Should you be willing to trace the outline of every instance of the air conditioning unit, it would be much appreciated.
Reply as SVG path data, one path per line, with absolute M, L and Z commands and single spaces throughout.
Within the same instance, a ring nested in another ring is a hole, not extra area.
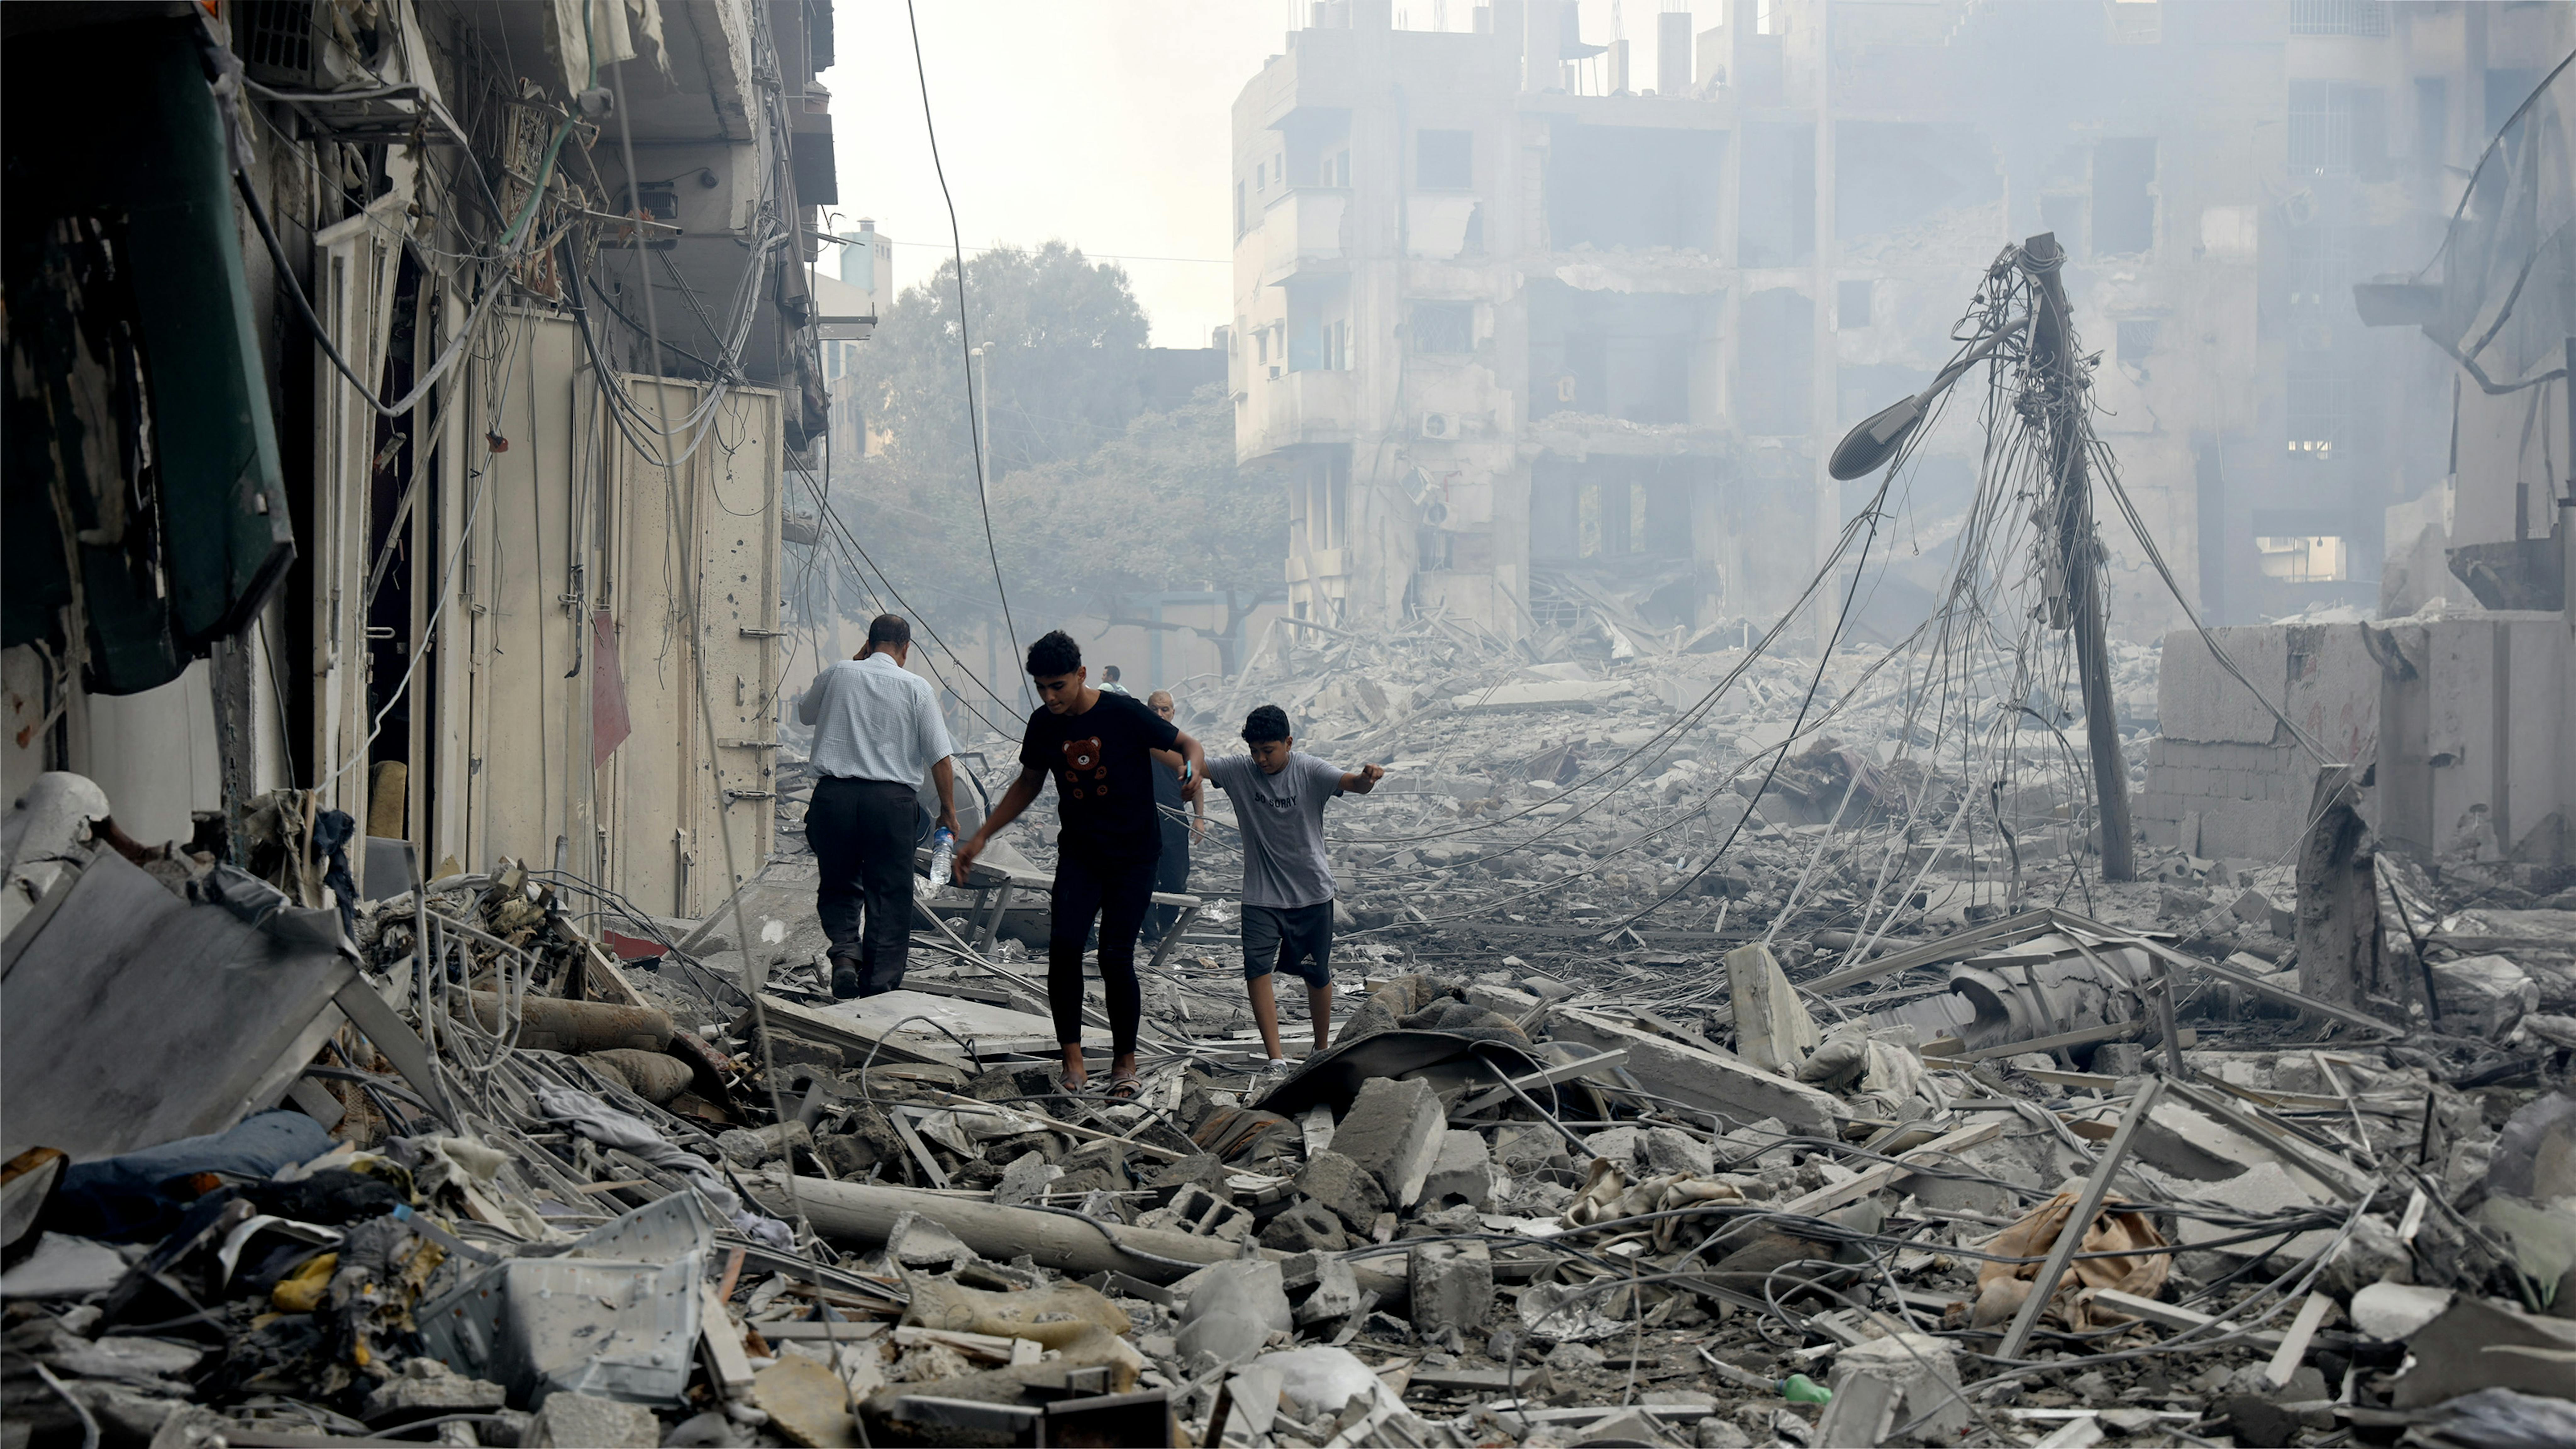
M 228 10 L 235 50 L 243 62 L 245 74 L 254 82 L 300 92 L 333 91 L 368 76 L 363 64 L 377 57 L 354 57 L 342 42 L 343 28 L 334 24 L 329 0 L 244 0 Z M 362 36 L 353 28 L 345 32 L 352 42 L 382 50 L 394 31 L 386 24 Z
M 1458 435 L 1458 418 L 1456 414 L 1444 412 L 1426 412 L 1421 419 L 1420 434 L 1424 439 L 1440 441 L 1453 441 Z

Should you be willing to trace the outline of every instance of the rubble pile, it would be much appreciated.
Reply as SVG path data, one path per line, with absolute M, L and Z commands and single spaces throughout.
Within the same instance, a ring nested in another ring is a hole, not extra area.
M 2416 873 L 2425 933 L 2408 943 L 2431 994 L 2386 1018 L 2300 989 L 2297 905 L 2270 869 L 2166 858 L 2096 917 L 2049 904 L 1926 919 L 1874 940 L 1745 924 L 1688 953 L 1570 939 L 1542 970 L 1427 928 L 1347 963 L 1338 1029 L 1275 1085 L 1223 1022 L 1153 1021 L 1135 1102 L 1064 1090 L 1034 981 L 927 910 L 918 940 L 947 954 L 899 992 L 842 1003 L 794 962 L 756 989 L 593 886 L 513 864 L 353 907 L 355 929 L 230 866 L 146 875 L 100 837 L 41 851 L 60 872 L 10 941 L 5 1418 L 10 1442 L 864 1443 L 1655 1444 L 2523 1443 L 2566 1442 L 2576 1280 L 2570 922 L 2548 906 L 2473 906 L 2502 875 Z M 166 1104 L 113 1040 L 23 1036 L 50 1018 L 59 960 L 112 958 L 120 991 L 205 968 L 178 940 L 241 942 L 225 972 L 318 970 L 313 991 L 210 1019 L 258 1083 L 215 1104 Z M 28 1062 L 127 1084 L 67 1108 L 24 1091 Z M 1217 959 L 1211 931 L 1181 927 L 1175 960 Z M 60 940 L 112 906 L 127 928 Z

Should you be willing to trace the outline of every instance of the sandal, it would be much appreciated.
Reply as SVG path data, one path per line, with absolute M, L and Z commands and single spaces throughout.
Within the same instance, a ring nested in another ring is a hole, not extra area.
M 1103 1090 L 1104 1097 L 1111 1101 L 1124 1103 L 1137 1101 L 1141 1093 L 1141 1081 L 1138 1075 L 1129 1073 L 1113 1075 Z

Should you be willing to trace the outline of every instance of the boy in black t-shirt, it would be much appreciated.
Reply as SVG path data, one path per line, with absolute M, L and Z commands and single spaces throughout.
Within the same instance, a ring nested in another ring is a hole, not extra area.
M 1178 751 L 1182 756 L 1185 797 L 1198 799 L 1206 761 L 1199 742 L 1130 697 L 1087 686 L 1078 644 L 1061 631 L 1052 631 L 1030 645 L 1026 665 L 1045 707 L 1030 716 L 1020 757 L 1023 770 L 976 833 L 957 848 L 955 872 L 961 882 L 990 839 L 1033 803 L 1051 774 L 1057 783 L 1061 828 L 1050 923 L 1048 995 L 1070 1090 L 1088 1083 L 1080 1042 L 1084 947 L 1096 915 L 1099 923 L 1099 957 L 1113 1036 L 1110 1094 L 1131 1097 L 1136 1089 L 1135 1053 L 1142 1003 L 1134 965 L 1137 938 L 1154 886 L 1162 842 L 1151 777 L 1151 750 Z

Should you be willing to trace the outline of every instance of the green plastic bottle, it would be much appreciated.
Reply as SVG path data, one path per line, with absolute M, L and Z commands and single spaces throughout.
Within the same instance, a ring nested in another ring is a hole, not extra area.
M 1792 1403 L 1826 1404 L 1831 1402 L 1833 1392 L 1827 1387 L 1817 1383 L 1804 1374 L 1792 1374 L 1781 1383 L 1780 1390 L 1783 1398 Z

